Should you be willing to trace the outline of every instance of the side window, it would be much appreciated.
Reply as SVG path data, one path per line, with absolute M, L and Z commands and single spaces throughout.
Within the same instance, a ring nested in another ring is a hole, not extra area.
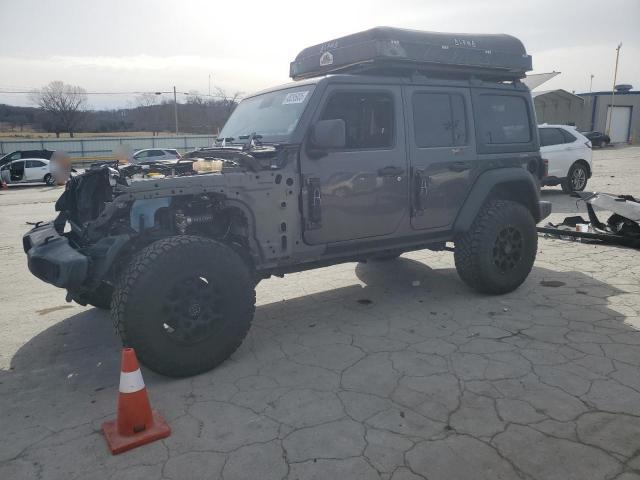
M 151 150 L 148 155 L 149 157 L 160 156 L 164 156 L 165 154 L 166 153 L 160 150 Z
M 576 137 L 567 131 L 563 129 L 559 129 L 564 139 L 563 143 L 572 143 L 577 140 L 577 137 Z
M 547 146 L 558 145 L 566 142 L 565 141 L 561 130 L 556 128 L 539 128 L 540 144 L 542 146 Z
M 145 151 L 147 150 L 139 152 L 135 156 L 134 154 L 134 158 L 139 159 L 143 159 L 148 157 L 149 151 Z
M 321 120 L 336 119 L 341 119 L 345 121 L 346 129 L 346 149 L 354 149 L 388 148 L 393 145 L 394 131 L 394 106 L 391 94 L 378 92 L 337 92 L 330 97 L 321 116 Z
M 416 145 L 420 147 L 446 147 L 466 144 L 467 138 L 464 98 L 460 95 L 440 93 L 416 93 L 413 97 L 414 134 Z
M 498 144 L 506 144 L 527 143 L 531 142 L 531 136 L 528 111 L 524 98 L 511 95 L 497 95 L 483 94 L 478 96 L 476 115 L 481 141 L 487 145 Z
M 26 160 L 25 163 L 25 168 L 36 168 L 41 166 L 41 162 L 40 162 L 33 160 Z

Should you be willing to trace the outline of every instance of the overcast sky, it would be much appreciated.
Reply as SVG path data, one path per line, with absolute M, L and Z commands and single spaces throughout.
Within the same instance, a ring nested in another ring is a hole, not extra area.
M 640 0 L 390 0 L 349 1 L 345 0 L 281 1 L 147 0 L 0 0 L 0 90 L 29 90 L 57 80 L 81 86 L 90 92 L 168 91 L 175 85 L 179 91 L 208 92 L 210 74 L 213 90 L 218 86 L 229 92 L 250 92 L 288 81 L 289 63 L 302 48 L 353 32 L 381 25 L 436 31 L 512 34 L 521 39 L 533 58 L 534 74 L 555 70 L 563 73 L 539 89 L 563 88 L 578 93 L 588 91 L 590 74 L 594 75 L 593 90 L 611 90 L 616 45 L 622 41 L 618 83 L 630 83 L 640 90 Z M 89 95 L 91 108 L 122 107 L 134 100 L 134 95 L 110 96 Z M 26 95 L 0 93 L 0 103 L 29 105 Z

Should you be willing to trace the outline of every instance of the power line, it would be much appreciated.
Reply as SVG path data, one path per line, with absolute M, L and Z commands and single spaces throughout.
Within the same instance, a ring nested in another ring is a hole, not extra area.
M 173 90 L 171 91 L 132 91 L 110 92 L 83 92 L 87 95 L 151 95 L 174 94 Z M 178 94 L 189 96 L 206 97 L 225 99 L 231 98 L 228 96 L 217 94 L 205 94 L 197 92 L 183 92 L 177 91 Z M 0 89 L 0 94 L 30 94 L 38 91 L 37 89 L 33 90 L 8 90 Z M 236 98 L 243 98 L 240 96 L 236 96 Z

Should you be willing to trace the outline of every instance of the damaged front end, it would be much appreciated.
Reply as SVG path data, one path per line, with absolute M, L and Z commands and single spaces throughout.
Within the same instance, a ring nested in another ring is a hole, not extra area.
M 23 246 L 28 258 L 29 269 L 39 279 L 68 291 L 67 300 L 74 300 L 81 304 L 93 303 L 95 292 L 113 289 L 119 272 L 131 259 L 134 254 L 155 241 L 173 235 L 199 235 L 222 240 L 231 245 L 248 246 L 247 219 L 240 208 L 233 208 L 233 202 L 228 200 L 227 191 L 254 188 L 249 180 L 257 176 L 253 173 L 286 160 L 288 152 L 277 148 L 261 148 L 255 156 L 239 149 L 223 148 L 215 153 L 216 161 L 223 165 L 219 171 L 199 174 L 193 170 L 190 161 L 177 164 L 133 165 L 121 167 L 116 164 L 101 165 L 71 179 L 54 207 L 59 213 L 53 222 L 39 223 L 23 237 Z

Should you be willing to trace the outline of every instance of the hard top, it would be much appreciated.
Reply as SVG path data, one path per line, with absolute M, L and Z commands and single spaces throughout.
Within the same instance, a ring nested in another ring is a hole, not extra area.
M 525 77 L 525 72 L 532 69 L 531 57 L 527 54 L 522 42 L 513 36 L 502 34 L 466 34 L 427 32 L 387 27 L 378 27 L 332 40 L 302 50 L 290 65 L 290 77 L 295 80 L 319 76 L 334 72 L 400 74 L 407 71 L 420 71 L 438 74 L 452 74 L 497 80 L 513 80 Z

